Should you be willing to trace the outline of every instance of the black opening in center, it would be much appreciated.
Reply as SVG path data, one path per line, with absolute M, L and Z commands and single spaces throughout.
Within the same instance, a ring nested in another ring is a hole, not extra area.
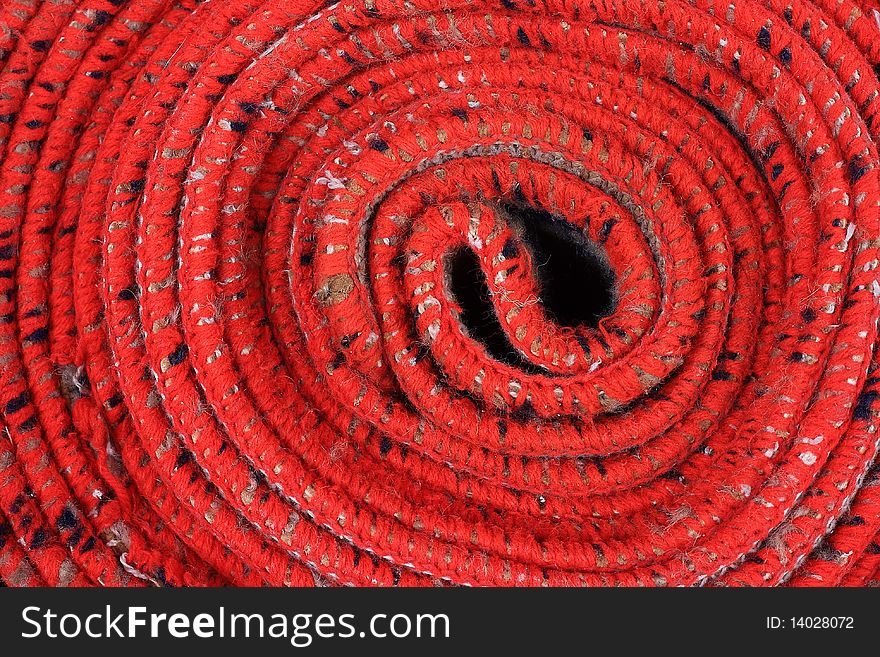
M 505 255 L 512 258 L 521 247 L 527 249 L 530 255 L 541 302 L 546 312 L 556 324 L 567 327 L 595 327 L 601 319 L 614 311 L 616 303 L 616 284 L 615 277 L 602 247 L 588 238 L 575 226 L 543 210 L 511 205 L 498 209 L 519 238 L 505 245 Z M 472 338 L 481 342 L 493 357 L 503 362 L 530 370 L 535 368 L 511 344 L 494 311 L 487 282 L 477 256 L 470 248 L 463 247 L 449 254 L 446 263 L 447 280 L 451 293 L 461 308 L 460 320 Z

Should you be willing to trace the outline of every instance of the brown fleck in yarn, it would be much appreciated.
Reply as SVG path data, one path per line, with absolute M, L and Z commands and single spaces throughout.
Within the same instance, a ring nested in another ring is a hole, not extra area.
M 644 0 L 353 0 L 342 2 L 145 0 L 5 0 L 0 11 L 0 383 L 0 582 L 9 585 L 432 585 L 861 585 L 880 579 L 880 474 L 877 469 L 880 182 L 876 141 L 880 132 L 880 9 L 873 0 Z

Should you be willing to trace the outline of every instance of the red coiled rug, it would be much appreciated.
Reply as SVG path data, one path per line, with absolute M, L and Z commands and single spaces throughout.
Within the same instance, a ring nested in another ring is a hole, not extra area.
M 0 405 L 0 580 L 7 585 L 862 585 L 880 579 L 880 473 L 876 466 L 880 385 L 877 357 L 880 235 L 880 13 L 874 0 L 348 0 L 332 4 L 302 0 L 3 0 L 0 21 Z

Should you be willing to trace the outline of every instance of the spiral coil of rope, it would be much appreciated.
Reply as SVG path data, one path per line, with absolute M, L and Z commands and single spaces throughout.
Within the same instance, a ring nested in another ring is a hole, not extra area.
M 872 0 L 392 0 L 196 2 L 192 0 L 4 0 L 0 20 L 0 397 L 0 581 L 8 585 L 779 585 L 862 585 L 880 578 L 877 336 L 880 236 L 880 10 Z M 568 262 L 591 252 L 600 264 L 575 283 L 541 278 L 548 262 Z M 562 314 L 600 284 L 612 299 L 589 321 L 565 321 Z M 566 254 L 536 249 L 535 225 L 572 247 Z M 469 309 L 468 288 L 484 305 Z

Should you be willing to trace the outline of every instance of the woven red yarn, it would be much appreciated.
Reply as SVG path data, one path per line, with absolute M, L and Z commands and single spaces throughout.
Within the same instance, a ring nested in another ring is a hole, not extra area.
M 0 408 L 0 582 L 7 585 L 862 585 L 880 580 L 880 471 L 877 467 L 880 378 L 877 354 L 880 236 L 880 6 L 873 0 L 355 0 L 330 4 L 308 0 L 3 0 L 0 15 Z M 539 261 L 510 212 L 526 206 L 575 227 L 604 253 L 616 281 L 616 308 L 594 326 L 562 324 L 544 302 Z M 451 291 L 451 253 L 470 251 L 488 288 L 488 304 L 515 358 L 499 359 L 463 320 L 462 300 Z

